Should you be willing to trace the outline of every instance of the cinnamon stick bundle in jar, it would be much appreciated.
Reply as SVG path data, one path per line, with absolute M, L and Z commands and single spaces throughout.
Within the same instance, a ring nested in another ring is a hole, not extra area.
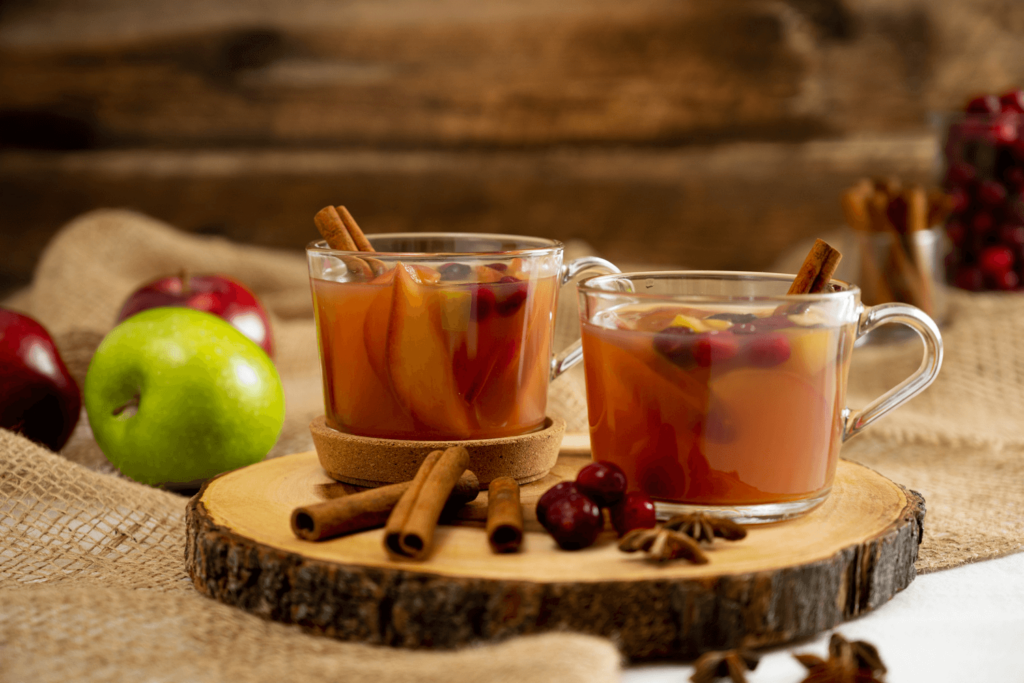
M 860 258 L 860 272 L 857 277 L 864 302 L 872 305 L 893 301 L 899 301 L 915 305 L 931 315 L 935 314 L 938 276 L 935 269 L 937 242 L 928 231 L 930 226 L 943 222 L 951 209 L 949 199 L 942 191 L 927 192 L 918 185 L 903 186 L 899 179 L 863 179 L 842 194 L 841 202 L 845 218 L 855 234 Z

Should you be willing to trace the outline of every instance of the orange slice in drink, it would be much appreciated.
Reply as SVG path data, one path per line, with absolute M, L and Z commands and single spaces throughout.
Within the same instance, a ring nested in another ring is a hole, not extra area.
M 398 399 L 431 434 L 442 434 L 452 437 L 465 437 L 470 435 L 470 425 L 465 403 L 459 395 L 452 369 L 452 364 L 441 320 L 439 293 L 424 286 L 415 268 L 397 264 L 386 346 L 386 363 L 393 388 Z

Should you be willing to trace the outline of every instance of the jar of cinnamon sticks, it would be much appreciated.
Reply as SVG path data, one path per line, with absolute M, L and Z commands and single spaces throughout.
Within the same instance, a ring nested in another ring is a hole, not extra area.
M 853 232 L 853 244 L 848 277 L 860 287 L 862 301 L 870 306 L 890 302 L 909 303 L 923 310 L 939 323 L 944 320 L 946 311 L 943 260 L 944 251 L 942 226 L 949 211 L 949 198 L 939 190 L 928 191 L 917 185 L 903 186 L 898 179 L 860 180 L 842 194 L 841 201 L 846 220 Z

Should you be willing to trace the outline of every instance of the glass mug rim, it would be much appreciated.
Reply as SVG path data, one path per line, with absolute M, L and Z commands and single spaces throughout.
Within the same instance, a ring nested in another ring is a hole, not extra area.
M 642 271 L 591 276 L 580 281 L 577 286 L 581 294 L 615 295 L 654 301 L 679 302 L 741 303 L 775 301 L 826 302 L 852 296 L 859 298 L 861 290 L 857 285 L 833 278 L 830 282 L 840 288 L 834 291 L 811 294 L 767 294 L 763 295 L 658 293 L 644 292 L 628 292 L 601 285 L 624 279 L 632 281 L 642 279 L 728 281 L 760 281 L 778 283 L 791 283 L 797 274 L 749 271 L 702 270 L 669 270 L 665 271 Z
M 427 259 L 446 258 L 512 258 L 526 256 L 532 257 L 549 255 L 564 252 L 564 244 L 556 239 L 498 233 L 445 232 L 400 232 L 367 234 L 366 238 L 372 243 L 376 240 L 387 239 L 403 239 L 458 238 L 500 241 L 514 241 L 520 243 L 531 243 L 536 245 L 513 250 L 471 251 L 436 251 L 432 252 L 414 251 L 374 251 L 374 257 Z M 306 247 L 307 254 L 339 255 L 364 255 L 368 252 L 340 250 L 329 247 L 326 240 L 311 241 Z

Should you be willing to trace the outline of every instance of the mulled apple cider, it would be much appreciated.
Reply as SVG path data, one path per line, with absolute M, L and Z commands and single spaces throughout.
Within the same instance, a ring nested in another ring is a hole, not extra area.
M 723 273 L 652 273 L 591 278 L 580 286 L 582 332 L 593 459 L 619 464 L 632 485 L 655 499 L 660 516 L 698 508 L 749 522 L 778 520 L 801 514 L 821 503 L 830 492 L 842 441 L 868 422 L 924 388 L 931 379 L 907 389 L 906 382 L 893 395 L 854 415 L 844 407 L 847 379 L 855 338 L 884 319 L 906 323 L 923 334 L 930 359 L 941 358 L 941 342 L 931 320 L 912 307 L 863 309 L 857 289 L 838 282 L 828 293 L 786 296 L 786 287 L 793 276 Z M 938 371 L 937 362 L 929 364 L 928 372 Z
M 335 429 L 360 436 L 410 440 L 475 440 L 519 435 L 543 427 L 548 385 L 552 373 L 551 340 L 557 293 L 571 266 L 562 267 L 562 245 L 554 241 L 512 236 L 415 234 L 370 237 L 376 253 L 340 253 L 316 244 L 309 248 L 311 280 L 323 374 L 327 425 Z M 574 263 L 575 270 L 602 265 Z

